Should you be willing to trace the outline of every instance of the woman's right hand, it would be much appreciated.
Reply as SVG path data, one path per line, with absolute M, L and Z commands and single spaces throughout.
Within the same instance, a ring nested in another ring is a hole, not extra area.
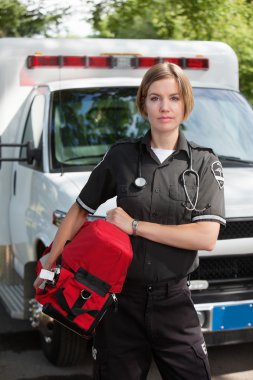
M 41 276 L 39 274 L 33 284 L 34 288 L 36 289 L 40 287 L 41 285 L 45 280 L 39 277 Z M 45 269 L 50 271 L 52 267 L 48 262 L 46 262 L 41 269 Z
M 38 289 L 42 284 L 45 280 L 42 279 L 38 276 L 34 282 L 33 285 L 35 289 Z

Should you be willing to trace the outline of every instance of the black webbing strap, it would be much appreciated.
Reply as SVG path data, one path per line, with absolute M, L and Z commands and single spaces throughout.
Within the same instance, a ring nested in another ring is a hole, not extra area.
M 108 292 L 110 291 L 111 285 L 97 277 L 85 270 L 84 268 L 80 267 L 76 273 L 75 274 L 75 279 L 98 294 L 103 297 L 105 297 Z
M 98 314 L 98 310 L 94 309 L 89 310 L 87 309 L 82 309 L 83 306 L 87 300 L 87 298 L 85 299 L 82 294 L 82 291 L 73 306 L 70 308 L 67 302 L 63 293 L 64 289 L 63 287 L 56 292 L 56 297 L 59 303 L 59 304 L 62 308 L 68 314 L 67 317 L 72 320 L 79 315 L 86 314 L 88 314 L 95 318 Z

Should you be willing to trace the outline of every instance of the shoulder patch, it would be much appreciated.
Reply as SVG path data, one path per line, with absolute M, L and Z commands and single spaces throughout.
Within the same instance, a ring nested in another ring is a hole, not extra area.
M 214 161 L 211 166 L 211 170 L 218 184 L 220 189 L 222 189 L 224 186 L 224 182 L 223 169 L 221 164 L 220 161 Z

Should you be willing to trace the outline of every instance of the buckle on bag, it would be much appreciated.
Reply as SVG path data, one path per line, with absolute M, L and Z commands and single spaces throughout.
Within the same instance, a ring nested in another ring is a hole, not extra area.
M 85 300 L 87 300 L 91 298 L 92 294 L 88 291 L 86 289 L 82 289 L 80 294 L 82 299 Z

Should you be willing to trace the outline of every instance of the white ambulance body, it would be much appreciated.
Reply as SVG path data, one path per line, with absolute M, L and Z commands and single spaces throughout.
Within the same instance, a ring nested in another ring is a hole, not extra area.
M 180 65 L 189 77 L 194 88 L 195 108 L 190 118 L 181 127 L 188 139 L 205 146 L 210 146 L 220 158 L 224 167 L 227 228 L 221 231 L 217 244 L 213 252 L 200 252 L 200 266 L 192 275 L 192 295 L 208 345 L 252 340 L 253 306 L 253 113 L 250 106 L 239 92 L 238 67 L 237 57 L 229 46 L 220 42 L 148 40 L 86 39 L 71 40 L 51 39 L 4 39 L 0 39 L 0 134 L 1 138 L 0 173 L 0 245 L 2 249 L 0 259 L 0 297 L 13 317 L 28 318 L 29 299 L 33 297 L 34 266 L 46 246 L 53 240 L 57 227 L 87 180 L 93 168 L 101 159 L 111 144 L 117 139 L 128 136 L 139 136 L 147 130 L 148 124 L 136 113 L 135 98 L 137 88 L 146 70 L 156 62 L 169 60 Z M 69 332 L 42 316 L 38 304 L 32 303 L 32 325 L 40 325 L 42 336 L 42 346 L 47 357 L 56 364 L 73 364 L 83 354 L 84 344 L 74 333 L 67 338 L 71 342 L 75 341 L 76 352 L 70 355 L 70 346 L 59 344 Z M 98 209 L 96 215 L 103 216 L 107 210 L 117 204 L 112 198 Z

